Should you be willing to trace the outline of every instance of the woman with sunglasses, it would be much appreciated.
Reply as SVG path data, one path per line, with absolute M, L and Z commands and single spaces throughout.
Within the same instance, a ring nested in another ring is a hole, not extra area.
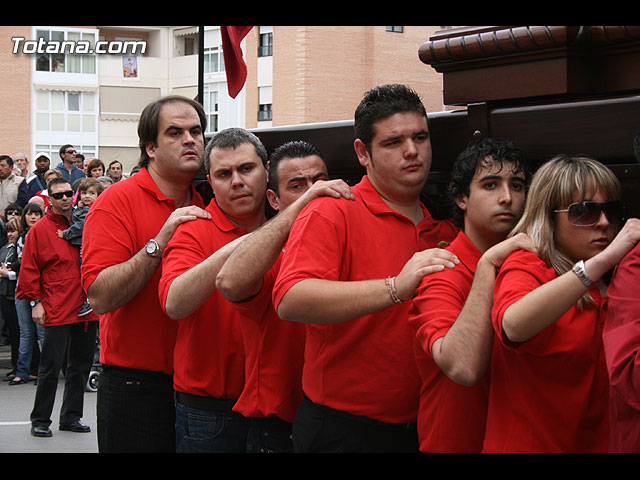
M 606 307 L 606 287 L 603 276 L 613 268 L 640 238 L 640 221 L 631 218 L 622 228 L 621 188 L 618 180 L 608 168 L 591 158 L 558 156 L 542 166 L 533 177 L 522 217 L 511 234 L 527 233 L 538 252 L 516 251 L 506 259 L 496 280 L 494 295 L 493 322 L 496 335 L 492 361 L 491 387 L 484 452 L 607 452 L 609 440 L 608 379 L 603 347 L 602 331 Z

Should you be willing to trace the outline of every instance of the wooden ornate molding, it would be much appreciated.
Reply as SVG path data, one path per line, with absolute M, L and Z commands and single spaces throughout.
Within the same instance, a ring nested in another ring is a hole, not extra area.
M 437 32 L 419 48 L 419 59 L 444 75 L 445 104 L 459 104 L 492 100 L 573 93 L 579 94 L 640 89 L 640 26 L 485 26 L 481 27 L 465 27 Z

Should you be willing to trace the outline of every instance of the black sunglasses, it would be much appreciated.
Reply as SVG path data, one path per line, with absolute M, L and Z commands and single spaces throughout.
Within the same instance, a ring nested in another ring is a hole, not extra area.
M 572 203 L 567 209 L 561 210 L 553 210 L 556 212 L 568 212 L 568 219 L 571 224 L 575 226 L 593 226 L 598 222 L 603 212 L 608 220 L 611 224 L 619 225 L 623 219 L 623 206 L 621 202 L 617 201 L 611 201 L 603 203 L 588 201 Z
M 76 153 L 76 150 L 69 150 L 64 152 L 67 154 L 71 154 Z
M 53 198 L 57 200 L 59 200 L 63 198 L 63 196 L 65 196 L 69 198 L 73 197 L 74 193 L 73 190 L 68 190 L 68 191 L 52 193 L 51 196 Z

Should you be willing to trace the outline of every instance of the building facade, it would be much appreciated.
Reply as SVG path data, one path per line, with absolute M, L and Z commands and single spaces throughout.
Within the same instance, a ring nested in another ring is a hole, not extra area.
M 71 144 L 87 157 L 98 157 L 106 164 L 119 160 L 127 173 L 138 163 L 137 121 L 144 106 L 160 96 L 174 93 L 197 99 L 199 31 L 197 26 L 1 26 L 0 31 L 0 60 L 5 69 L 0 86 L 0 105 L 4 114 L 0 119 L 0 153 L 12 155 L 23 151 L 31 160 L 37 152 L 49 152 L 54 167 L 59 161 L 58 150 L 61 145 Z M 421 94 L 428 111 L 442 111 L 442 82 L 440 74 L 425 66 L 418 57 L 418 47 L 443 26 L 255 26 L 242 43 L 248 73 L 244 89 L 234 100 L 228 94 L 219 26 L 205 26 L 204 31 L 203 104 L 207 113 L 209 133 L 233 126 L 255 128 L 352 119 L 355 107 L 366 90 L 382 83 L 407 83 Z

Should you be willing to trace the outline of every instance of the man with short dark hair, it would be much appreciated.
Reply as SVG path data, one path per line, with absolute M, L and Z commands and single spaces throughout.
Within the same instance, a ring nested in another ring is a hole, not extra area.
M 59 152 L 61 162 L 54 168 L 61 172 L 64 178 L 68 180 L 73 185 L 76 180 L 86 177 L 85 172 L 76 165 L 76 150 L 71 144 L 67 144 L 60 147 Z
M 116 183 L 122 179 L 123 168 L 121 162 L 115 160 L 110 162 L 107 170 L 106 175 L 112 179 L 113 183 Z
M 294 422 L 293 439 L 296 451 L 384 452 L 416 452 L 418 448 L 416 428 L 420 380 L 413 353 L 414 340 L 406 318 L 416 288 L 424 275 L 454 266 L 455 256 L 436 247 L 439 241 L 451 241 L 458 231 L 449 221 L 435 221 L 419 199 L 431 166 L 431 148 L 426 110 L 415 92 L 403 85 L 386 85 L 367 91 L 355 114 L 355 152 L 367 173 L 353 189 L 355 201 L 325 197 L 313 201 L 296 219 L 287 242 L 273 296 L 281 319 L 306 323 L 305 363 L 303 369 L 304 399 Z
M 173 355 L 178 324 L 165 315 L 159 303 L 158 292 L 162 254 L 179 224 L 208 216 L 201 198 L 191 184 L 202 164 L 206 116 L 200 104 L 186 97 L 168 96 L 149 104 L 142 112 L 138 128 L 142 169 L 130 181 L 118 182 L 103 192 L 92 206 L 87 216 L 83 236 L 83 281 L 92 309 L 102 315 L 100 333 L 102 371 L 98 391 L 98 448 L 102 452 L 175 452 L 175 412 L 173 386 L 174 361 Z
M 293 452 L 291 437 L 293 419 L 302 400 L 301 376 L 304 359 L 304 346 L 305 328 L 303 324 L 283 321 L 278 317 L 272 302 L 272 289 L 279 270 L 282 251 L 292 224 L 304 207 L 316 197 L 326 195 L 337 197 L 353 198 L 350 188 L 341 180 L 329 180 L 327 168 L 318 149 L 305 141 L 292 141 L 279 146 L 270 157 L 268 164 L 269 179 L 268 200 L 277 215 L 245 238 L 232 252 L 217 275 L 216 287 L 232 303 L 238 312 L 244 340 L 245 354 L 245 386 L 233 409 L 250 419 L 247 443 L 247 452 Z
M 32 435 L 42 437 L 51 437 L 52 433 L 49 427 L 61 368 L 65 365 L 65 390 L 63 403 L 61 407 L 59 429 L 81 433 L 90 431 L 90 427 L 82 423 L 84 390 L 93 360 L 96 342 L 98 316 L 92 312 L 81 318 L 77 313 L 84 301 L 85 296 L 81 284 L 78 247 L 58 237 L 57 230 L 69 228 L 72 210 L 73 191 L 69 182 L 61 177 L 49 181 L 48 192 L 51 204 L 43 218 L 30 229 L 25 241 L 17 287 L 17 298 L 30 300 L 32 310 L 32 318 L 37 324 L 44 325 L 44 340 L 41 353 L 34 407 L 31 413 Z

